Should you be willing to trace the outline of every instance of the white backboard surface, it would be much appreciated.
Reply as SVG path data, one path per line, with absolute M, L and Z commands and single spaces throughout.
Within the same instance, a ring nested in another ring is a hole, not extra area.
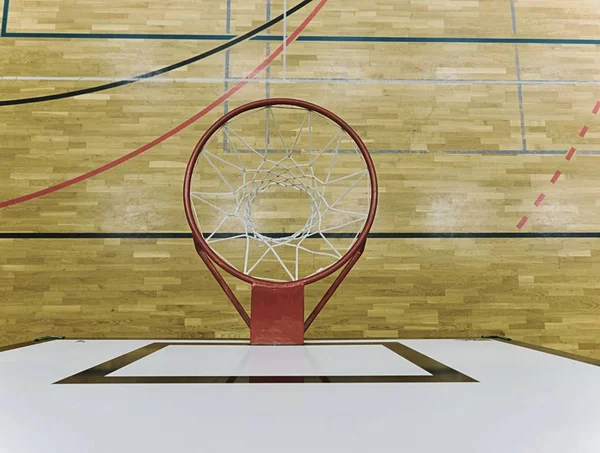
M 403 340 L 395 343 L 473 379 L 469 382 L 425 382 L 421 380 L 452 375 L 445 372 L 429 372 L 378 342 L 311 343 L 304 347 L 250 347 L 243 342 L 188 342 L 169 345 L 113 371 L 104 363 L 165 341 L 61 340 L 0 352 L 0 449 L 1 453 L 59 452 L 63 453 L 199 451 L 208 452 L 375 452 L 379 451 L 511 453 L 530 452 L 559 453 L 598 453 L 600 449 L 600 367 L 497 341 L 431 340 Z M 313 380 L 278 382 L 236 381 L 236 376 L 323 376 L 323 382 Z M 185 377 L 228 376 L 228 382 L 202 383 L 185 382 Z M 91 368 L 89 383 L 55 383 Z M 110 382 L 104 378 L 155 378 L 158 383 Z M 367 382 L 374 376 L 408 379 L 404 382 Z M 327 377 L 348 378 L 357 382 L 327 382 Z M 177 377 L 183 382 L 160 382 L 162 378 Z

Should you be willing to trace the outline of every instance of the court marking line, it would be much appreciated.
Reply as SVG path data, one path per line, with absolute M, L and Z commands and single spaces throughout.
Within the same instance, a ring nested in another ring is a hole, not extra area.
M 230 51 L 228 48 L 225 52 L 224 77 L 223 85 L 226 92 L 229 88 L 230 68 Z M 226 33 L 230 34 L 231 30 L 231 0 L 226 0 Z M 224 103 L 224 114 L 228 113 L 229 108 L 227 99 Z
M 271 75 L 270 66 L 266 68 L 265 77 L 265 98 L 268 99 L 270 98 L 270 83 Z M 271 0 L 267 0 L 266 5 L 266 21 L 270 20 L 271 14 Z M 268 40 L 265 45 L 266 49 L 267 56 L 271 50 L 270 43 Z M 268 30 L 267 33 L 270 34 L 270 30 Z M 269 118 L 268 115 L 267 113 L 267 118 Z
M 600 232 L 369 232 L 368 239 L 555 239 L 573 238 L 586 239 L 600 239 Z M 0 232 L 0 240 L 41 239 L 185 239 L 193 239 L 192 232 Z M 242 234 L 232 232 L 230 233 L 219 233 L 221 237 L 228 237 Z M 347 238 L 335 233 L 328 233 L 328 238 Z M 275 237 L 283 233 L 263 233 L 267 235 Z
M 228 48 L 225 52 L 224 73 L 224 79 L 223 83 L 224 91 L 227 91 L 229 88 L 230 68 L 230 51 Z M 225 24 L 226 34 L 231 32 L 231 0 L 226 0 L 226 26 Z M 223 104 L 223 110 L 224 114 L 227 114 L 229 110 L 229 101 L 225 100 Z M 225 153 L 227 146 L 227 139 L 225 131 L 223 131 L 223 150 Z
M 572 158 L 576 151 L 577 148 L 571 147 L 565 156 L 565 160 L 570 162 Z M 516 226 L 520 231 L 529 220 L 528 216 L 523 216 Z M 556 170 L 556 171 L 550 180 L 550 183 L 554 185 L 558 180 L 562 173 L 560 170 Z M 600 101 L 597 101 L 592 111 L 592 115 L 597 115 L 600 110 Z M 534 203 L 536 207 L 540 206 L 545 196 L 542 192 Z M 584 138 L 589 130 L 589 126 L 585 125 L 579 134 L 580 137 Z
M 515 62 L 517 77 L 517 90 L 520 122 L 521 134 L 522 147 L 523 151 L 527 152 L 527 144 L 526 131 L 524 110 L 524 106 L 523 87 L 521 81 L 521 75 L 520 60 L 519 55 L 518 48 L 515 44 L 514 48 L 515 52 Z
M 29 104 L 33 103 L 50 101 L 67 98 L 98 92 L 131 84 L 143 79 L 151 78 L 207 58 L 246 40 L 260 32 L 276 24 L 282 20 L 283 15 L 281 15 L 269 22 L 265 23 L 258 27 L 227 42 L 200 54 L 159 69 L 154 70 L 143 74 L 119 80 L 112 83 L 61 93 L 25 98 L 5 100 L 0 100 L 0 106 Z M 298 11 L 314 0 L 303 0 L 287 12 L 288 16 Z
M 543 201 L 545 197 L 545 195 L 544 193 L 540 193 L 540 194 L 534 203 L 535 206 L 538 207 L 540 206 Z
M 439 79 L 431 78 L 399 79 L 389 78 L 385 79 L 363 78 L 293 78 L 252 79 L 249 83 L 274 83 L 279 84 L 302 83 L 354 84 L 421 84 L 492 85 L 600 85 L 600 80 L 558 80 L 542 79 L 524 80 L 500 79 Z M 235 83 L 244 79 L 240 77 L 156 77 L 151 78 L 125 77 L 79 76 L 27 76 L 23 75 L 13 76 L 0 76 L 0 81 L 55 81 L 59 82 L 78 81 L 104 82 L 131 81 L 154 83 Z
M 473 155 L 496 156 L 513 156 L 517 155 L 538 156 L 544 156 L 565 155 L 565 150 L 530 150 L 524 151 L 521 149 L 501 149 L 497 150 L 489 149 L 485 150 L 451 149 L 369 149 L 370 155 L 385 154 L 396 154 L 400 155 L 404 154 L 411 155 L 423 154 L 458 155 Z M 600 150 L 582 150 L 577 152 L 579 155 L 600 156 Z M 576 150 L 573 147 L 573 155 Z M 567 160 L 568 153 L 565 157 Z M 272 150 L 275 152 L 278 150 Z
M 173 136 L 197 121 L 215 108 L 222 102 L 230 97 L 246 85 L 246 79 L 252 79 L 281 54 L 283 47 L 281 44 L 275 51 L 247 75 L 245 79 L 237 83 L 226 92 L 221 95 L 199 112 L 194 115 L 150 142 L 127 154 L 119 158 L 76 177 L 31 193 L 1 202 L 0 203 L 0 209 L 25 202 L 60 190 L 86 180 L 101 173 L 111 169 L 139 155 L 152 148 Z M 320 0 L 315 7 L 300 24 L 288 38 L 288 45 L 292 43 L 296 38 L 310 23 L 327 2 L 329 0 Z
M 515 0 L 510 0 L 511 15 L 512 29 L 513 35 L 517 35 L 517 24 L 516 15 Z
M 586 126 L 584 126 L 579 134 L 580 137 L 584 138 L 589 130 L 589 128 L 586 124 Z
M 527 144 L 524 109 L 523 104 L 523 90 L 521 82 L 521 70 L 518 46 L 515 43 L 514 47 L 515 57 L 515 67 L 517 79 L 517 89 L 519 110 L 521 134 L 522 147 L 523 151 L 527 151 Z M 517 35 L 517 24 L 515 4 L 514 0 L 510 0 L 512 28 L 513 35 Z
M 335 42 L 348 43 L 361 42 L 384 43 L 445 43 L 468 44 L 520 44 L 559 45 L 600 45 L 600 39 L 552 38 L 493 38 L 471 37 L 417 37 L 395 36 L 346 36 L 324 35 L 305 35 L 298 38 L 298 42 Z M 138 34 L 116 33 L 63 33 L 41 32 L 10 32 L 6 31 L 2 37 L 9 38 L 38 39 L 119 39 L 126 40 L 131 39 L 166 40 L 195 40 L 226 41 L 236 37 L 235 35 L 217 34 Z M 252 41 L 282 41 L 283 35 L 261 35 L 251 38 Z
M 527 223 L 528 219 L 528 217 L 524 215 L 517 225 L 517 227 L 519 230 L 523 228 L 523 226 Z
M 7 29 L 8 18 L 9 8 L 9 0 L 4 0 L 3 9 L 3 13 L 1 25 L 0 30 L 0 37 L 4 37 L 6 35 Z
M 283 31 L 283 47 L 284 45 L 283 55 L 282 60 L 283 58 L 283 76 L 284 80 L 286 78 L 287 60 L 287 51 L 285 41 L 286 43 L 287 33 L 287 17 L 285 13 L 287 2 L 287 0 L 283 0 L 284 6 L 284 10 Z

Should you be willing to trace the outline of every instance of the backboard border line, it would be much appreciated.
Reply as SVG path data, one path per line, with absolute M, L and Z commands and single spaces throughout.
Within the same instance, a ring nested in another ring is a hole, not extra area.
M 156 341 L 121 355 L 58 381 L 53 384 L 224 384 L 305 383 L 416 383 L 478 383 L 475 379 L 435 360 L 395 340 L 373 342 L 359 341 L 353 342 L 325 342 L 313 343 L 301 346 L 334 346 L 355 345 L 384 346 L 385 348 L 431 374 L 428 375 L 364 375 L 332 376 L 310 375 L 268 376 L 110 376 L 109 375 L 168 346 L 209 346 L 213 345 L 250 346 L 245 343 L 225 341 L 219 342 L 186 342 Z M 274 347 L 295 347 L 293 346 L 254 346 L 263 348 Z

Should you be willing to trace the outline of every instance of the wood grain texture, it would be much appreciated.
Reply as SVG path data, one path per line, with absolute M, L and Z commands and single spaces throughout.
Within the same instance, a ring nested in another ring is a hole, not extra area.
M 296 42 L 287 49 L 285 74 L 281 58 L 228 101 L 227 109 L 267 96 L 297 97 L 320 104 L 343 116 L 359 133 L 372 151 L 380 182 L 380 206 L 373 232 L 513 232 L 522 215 L 530 216 L 525 232 L 598 231 L 599 158 L 587 153 L 600 150 L 600 118 L 591 112 L 600 95 L 600 63 L 595 46 L 473 43 L 376 43 L 354 42 Z M 311 338 L 415 337 L 505 335 L 536 344 L 600 358 L 600 295 L 596 287 L 600 239 L 370 239 L 365 255 L 308 333 Z M 51 333 L 91 337 L 200 338 L 248 337 L 248 331 L 194 252 L 191 241 L 134 239 L 0 240 L 0 345 Z M 16 197 L 84 173 L 136 149 L 204 108 L 234 82 L 223 77 L 243 77 L 277 47 L 277 42 L 250 41 L 164 76 L 162 81 L 145 81 L 114 90 L 47 103 L 0 107 L 0 200 Z M 0 232 L 101 232 L 188 231 L 181 202 L 183 174 L 191 150 L 206 128 L 225 111 L 223 105 L 176 136 L 127 163 L 60 192 L 0 211 Z M 106 83 L 92 80 L 38 80 L 34 77 L 128 77 L 168 65 L 210 49 L 223 41 L 84 39 L 30 39 L 0 38 L 0 69 L 7 78 L 0 81 L 0 100 L 57 93 Z M 330 0 L 303 35 L 418 37 L 513 37 L 510 0 L 437 0 L 433 2 L 377 0 L 367 7 L 360 0 Z M 20 2 L 10 2 L 9 32 L 224 34 L 227 28 L 225 2 L 140 2 L 128 0 L 109 9 L 104 3 L 81 1 Z M 516 9 L 517 37 L 560 38 L 594 38 L 599 10 L 597 0 L 517 0 Z M 264 0 L 231 3 L 231 34 L 246 32 L 268 20 Z M 522 107 L 528 151 L 543 153 L 523 154 L 518 77 L 522 80 Z M 326 287 L 321 284 L 308 287 L 308 310 Z M 244 304 L 248 304 L 249 286 L 229 280 Z M 288 19 L 288 34 L 308 14 L 305 9 Z M 271 1 L 271 18 L 283 11 L 283 0 Z M 569 163 L 560 152 L 572 146 L 580 150 Z M 584 123 L 591 128 L 585 139 L 577 136 Z M 548 182 L 558 168 L 563 172 L 555 185 Z M 533 204 L 542 191 L 546 196 L 538 209 Z M 281 35 L 283 23 L 268 32 Z M 277 225 L 284 230 L 290 223 L 284 218 Z
M 516 0 L 515 5 L 519 36 L 528 37 L 546 36 L 556 38 L 598 39 L 598 30 L 597 25 L 600 18 L 600 10 L 595 0 L 576 0 L 572 1 L 556 0 Z
M 18 32 L 96 33 L 180 33 L 184 30 L 195 30 L 202 29 L 204 33 L 222 33 L 226 23 L 226 2 L 211 1 L 205 3 L 205 7 L 197 8 L 192 0 L 183 1 L 179 0 L 164 1 L 159 4 L 143 3 L 136 0 L 128 0 L 112 3 L 98 2 L 90 0 L 53 0 L 40 2 L 14 1 L 10 2 L 9 18 L 9 31 Z
M 597 240 L 525 239 L 518 240 L 466 239 L 370 240 L 364 256 L 308 332 L 308 338 L 419 337 L 469 337 L 494 334 L 507 335 L 523 341 L 597 357 L 599 352 L 597 326 L 600 321 L 600 295 L 595 277 L 600 248 Z M 249 334 L 244 324 L 196 255 L 190 240 L 111 240 L 0 240 L 3 300 L 0 310 L 2 343 L 23 341 L 34 336 L 52 333 L 69 337 L 246 338 Z M 325 282 L 307 287 L 307 311 L 311 309 L 327 286 Z M 248 304 L 250 286 L 228 279 L 244 304 Z

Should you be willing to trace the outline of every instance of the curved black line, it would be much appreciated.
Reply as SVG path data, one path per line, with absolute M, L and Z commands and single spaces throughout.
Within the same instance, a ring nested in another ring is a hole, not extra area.
M 57 100 L 106 90 L 134 83 L 141 80 L 157 76 L 201 60 L 227 49 L 239 43 L 248 39 L 283 20 L 284 14 L 282 14 L 254 29 L 229 41 L 201 54 L 168 66 L 143 74 L 122 80 L 88 88 L 61 93 L 51 95 L 39 96 L 27 98 L 6 100 L 0 100 L 0 106 L 18 105 Z M 285 16 L 290 16 L 314 0 L 303 0 L 295 6 L 289 9 L 285 14 Z

